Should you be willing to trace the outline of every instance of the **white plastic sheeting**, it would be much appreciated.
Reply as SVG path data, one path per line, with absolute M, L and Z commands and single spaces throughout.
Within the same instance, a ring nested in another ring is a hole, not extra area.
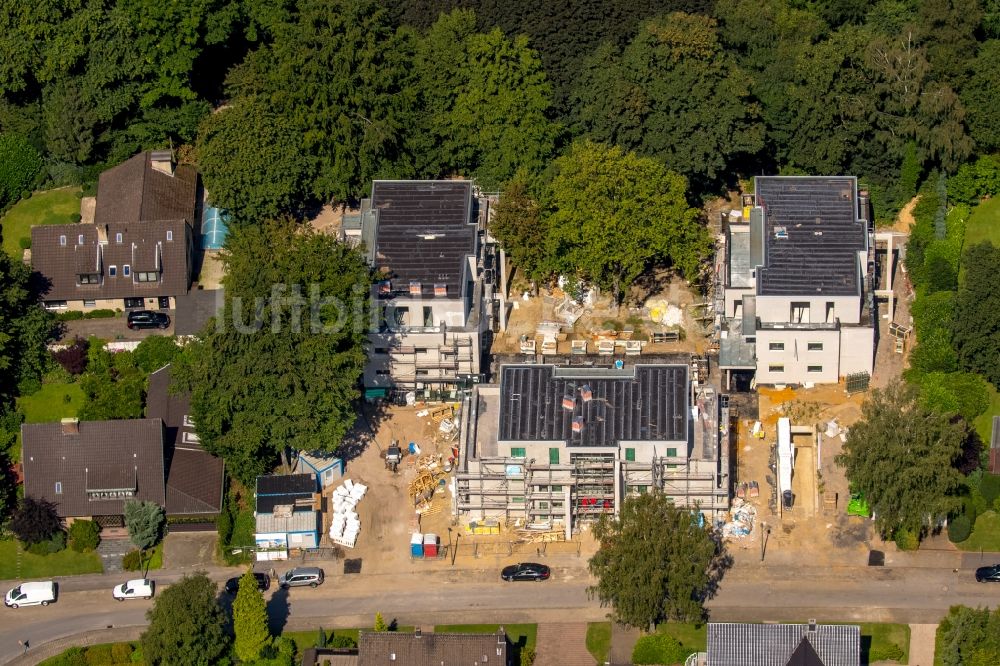
M 348 478 L 344 480 L 342 484 L 336 488 L 332 496 L 333 512 L 329 535 L 333 542 L 350 548 L 354 547 L 360 531 L 360 520 L 355 508 L 367 491 L 367 487 Z
M 791 440 L 790 419 L 781 417 L 778 421 L 778 462 L 779 492 L 782 493 L 792 490 L 792 473 L 794 461 L 794 453 Z

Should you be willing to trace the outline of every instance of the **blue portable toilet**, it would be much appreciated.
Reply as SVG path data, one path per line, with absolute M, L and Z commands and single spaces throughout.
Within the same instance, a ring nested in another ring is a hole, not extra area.
M 414 533 L 411 537 L 411 557 L 420 558 L 424 557 L 424 535 L 420 533 Z

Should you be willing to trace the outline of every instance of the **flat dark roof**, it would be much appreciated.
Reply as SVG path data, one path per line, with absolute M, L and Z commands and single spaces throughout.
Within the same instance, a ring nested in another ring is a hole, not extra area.
M 498 441 L 544 441 L 563 442 L 576 446 L 612 446 L 622 441 L 688 441 L 688 369 L 686 365 L 639 365 L 621 370 L 594 368 L 567 368 L 550 365 L 508 365 L 501 368 Z M 573 432 L 574 419 L 583 417 L 581 432 Z M 564 408 L 564 399 L 572 400 L 572 410 Z M 589 387 L 592 397 L 585 401 L 585 387 Z
M 803 296 L 815 295 L 860 295 L 860 269 L 857 253 L 865 248 L 867 240 L 866 223 L 858 219 L 857 184 L 854 177 L 796 177 L 769 176 L 755 178 L 756 204 L 764 210 L 764 266 L 758 270 L 757 294 L 764 295 Z
M 292 474 L 290 475 L 275 475 L 261 476 L 257 478 L 257 487 L 256 510 L 260 513 L 271 513 L 275 506 L 293 504 L 298 499 L 309 498 L 318 489 L 315 474 Z
M 468 255 L 475 255 L 477 230 L 473 214 L 471 181 L 374 181 L 371 196 L 372 208 L 378 214 L 374 241 L 374 266 L 385 270 L 396 288 L 405 290 L 411 282 L 420 282 L 423 296 L 434 296 L 434 284 L 446 284 L 449 297 L 456 298 L 462 294 L 463 271 Z

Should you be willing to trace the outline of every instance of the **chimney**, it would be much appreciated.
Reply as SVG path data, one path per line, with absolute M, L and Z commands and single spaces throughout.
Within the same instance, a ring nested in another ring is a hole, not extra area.
M 150 164 L 153 169 L 169 176 L 173 176 L 173 167 L 172 152 L 169 150 L 156 150 L 150 152 Z
M 414 635 L 417 639 L 422 637 L 422 631 L 421 627 L 415 627 L 414 631 Z
M 808 622 L 808 631 L 811 633 L 815 633 L 817 630 L 817 621 L 814 619 L 809 619 Z
M 62 435 L 79 435 L 79 420 L 76 418 L 63 418 L 61 421 Z

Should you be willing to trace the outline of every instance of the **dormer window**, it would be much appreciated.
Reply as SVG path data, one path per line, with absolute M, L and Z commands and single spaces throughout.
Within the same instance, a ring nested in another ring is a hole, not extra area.
M 117 267 L 116 265 L 113 265 L 109 266 L 109 276 L 114 278 L 117 274 Z
M 117 243 L 119 244 L 123 242 L 123 234 L 119 232 L 120 233 L 116 233 L 115 237 L 116 243 Z
M 78 276 L 79 284 L 100 284 L 100 276 L 97 274 L 80 274 Z
M 166 239 L 168 242 L 173 241 L 173 231 L 171 230 L 167 230 L 166 233 Z
M 421 282 L 411 281 L 409 284 L 409 295 L 415 297 L 420 297 L 422 293 Z
M 447 297 L 447 285 L 442 283 L 436 283 L 434 286 L 434 292 L 435 296 L 440 297 Z
M 135 282 L 157 282 L 159 278 L 159 272 L 136 272 L 135 275 Z
M 379 282 L 378 291 L 379 295 L 383 296 L 387 296 L 391 294 L 391 282 L 387 280 Z

